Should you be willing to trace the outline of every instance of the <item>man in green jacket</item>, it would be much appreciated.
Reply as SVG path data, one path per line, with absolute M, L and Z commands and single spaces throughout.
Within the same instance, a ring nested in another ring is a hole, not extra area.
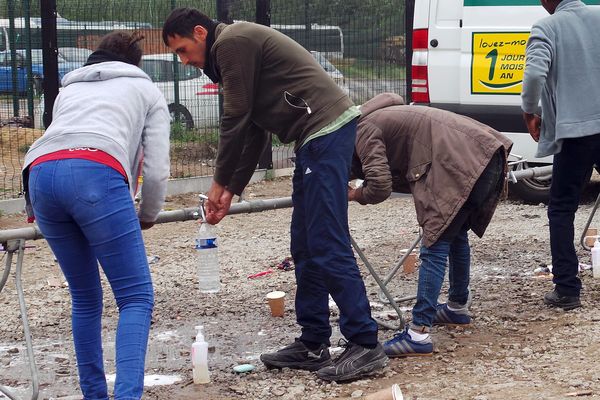
M 291 253 L 294 259 L 297 287 L 295 307 L 302 333 L 295 342 L 276 352 L 262 355 L 261 359 L 268 368 L 291 368 L 315 370 L 320 378 L 332 381 L 345 381 L 359 378 L 383 368 L 388 360 L 377 338 L 377 326 L 371 315 L 365 289 L 351 247 L 349 236 L 346 192 L 359 112 L 348 97 L 333 81 L 307 50 L 283 34 L 265 26 L 243 22 L 230 25 L 215 22 L 197 10 L 181 7 L 170 14 L 163 27 L 163 40 L 180 58 L 182 62 L 202 69 L 211 80 L 222 84 L 224 102 L 219 145 L 213 184 L 208 192 L 207 221 L 216 224 L 227 214 L 234 194 L 239 195 L 247 184 L 268 141 L 267 131 L 273 133 L 284 143 L 295 142 L 296 164 L 293 179 L 293 210 L 291 226 Z M 328 350 L 331 335 L 328 301 L 330 293 L 340 309 L 340 331 L 349 340 L 345 352 L 332 363 Z

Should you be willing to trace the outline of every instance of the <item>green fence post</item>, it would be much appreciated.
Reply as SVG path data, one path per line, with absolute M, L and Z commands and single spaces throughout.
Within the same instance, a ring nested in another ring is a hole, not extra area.
M 174 85 L 174 101 L 177 109 L 180 103 L 179 72 L 179 63 L 178 56 L 173 52 L 173 63 Z M 171 0 L 171 8 L 172 10 L 176 8 L 176 0 Z M 175 116 L 175 120 L 178 124 L 180 115 L 176 111 Z
M 270 26 L 271 22 L 271 15 L 270 0 L 256 0 L 256 23 L 261 24 L 266 26 Z M 267 145 L 260 158 L 258 166 L 261 169 L 273 169 L 273 164 L 272 145 Z M 272 143 L 272 135 L 269 131 L 268 136 L 268 143 Z
M 25 31 L 24 29 L 26 50 L 27 86 L 27 99 L 28 115 L 31 119 L 32 127 L 34 122 L 34 112 L 33 95 L 34 97 L 33 88 L 32 56 L 31 51 L 32 47 L 31 42 L 31 30 L 30 21 L 31 13 L 29 0 L 23 0 L 24 22 Z
M 310 8 L 309 0 L 305 0 L 304 8 L 304 12 L 305 34 L 305 48 L 310 51 L 313 50 L 317 50 L 312 48 L 311 33 Z
M 15 30 L 15 5 L 13 0 L 7 0 L 7 4 L 9 23 L 9 29 L 8 33 L 9 39 L 11 59 L 12 96 L 13 104 L 13 113 L 14 117 L 19 117 L 20 112 L 19 107 L 18 77 L 18 69 L 17 60 Z
M 44 76 L 43 80 L 44 102 L 44 108 L 43 123 L 45 127 L 49 126 L 52 120 L 52 112 L 55 100 L 59 92 L 58 75 L 57 22 L 57 15 L 56 0 L 45 0 L 40 2 L 41 6 L 41 22 L 43 65 Z

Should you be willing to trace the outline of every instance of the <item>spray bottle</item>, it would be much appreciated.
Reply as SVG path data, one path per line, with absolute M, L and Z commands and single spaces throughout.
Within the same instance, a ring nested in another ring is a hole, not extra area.
M 192 345 L 191 356 L 193 368 L 193 380 L 194 384 L 202 384 L 209 383 L 210 381 L 207 358 L 208 352 L 208 344 L 205 340 L 202 331 L 204 326 L 196 326 L 197 333 L 195 341 Z
M 592 269 L 593 277 L 596 278 L 600 278 L 600 243 L 599 238 L 597 235 L 595 241 L 594 245 L 591 250 L 592 262 Z

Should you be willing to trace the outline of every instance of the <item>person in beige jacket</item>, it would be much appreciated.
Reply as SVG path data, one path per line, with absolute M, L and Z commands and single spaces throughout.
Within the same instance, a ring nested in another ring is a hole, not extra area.
M 471 320 L 468 309 L 470 262 L 470 249 L 467 232 L 471 230 L 480 237 L 484 234 L 505 186 L 506 159 L 513 143 L 494 129 L 469 118 L 446 111 L 429 107 L 404 105 L 403 99 L 396 94 L 386 93 L 375 97 L 361 106 L 351 176 L 365 180 L 361 186 L 348 192 L 349 200 L 365 204 L 376 204 L 388 198 L 393 191 L 413 194 L 419 226 L 424 230 L 420 251 L 421 262 L 416 303 L 413 309 L 413 318 L 409 327 L 384 344 L 385 351 L 390 357 L 432 354 L 433 346 L 429 334 L 432 324 L 467 325 Z M 444 304 L 437 303 L 444 277 L 447 260 L 449 263 L 449 291 L 448 302 Z

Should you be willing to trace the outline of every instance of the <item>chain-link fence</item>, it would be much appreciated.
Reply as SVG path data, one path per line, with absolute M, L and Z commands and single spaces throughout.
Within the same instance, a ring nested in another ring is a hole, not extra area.
M 173 178 L 212 175 L 219 134 L 219 87 L 195 68 L 181 64 L 162 43 L 161 33 L 162 23 L 172 8 L 183 6 L 196 7 L 211 17 L 230 23 L 237 21 L 253 21 L 269 25 L 291 37 L 310 51 L 332 78 L 358 104 L 385 90 L 405 95 L 404 0 L 269 0 L 213 0 L 209 1 L 151 0 L 60 0 L 56 1 L 56 36 L 58 47 L 58 65 L 56 77 L 44 73 L 43 26 L 44 7 L 49 7 L 54 1 L 0 0 L 0 14 L 8 17 L 0 19 L 0 171 L 1 198 L 15 198 L 22 190 L 20 171 L 24 154 L 33 141 L 43 133 L 43 112 L 47 98 L 52 95 L 48 83 L 57 82 L 68 72 L 81 66 L 104 34 L 116 29 L 135 29 L 145 34 L 142 68 L 160 88 L 168 102 L 173 119 L 171 130 L 171 174 Z M 274 138 L 271 155 L 261 161 L 263 167 L 283 168 L 291 166 L 292 146 L 279 144 Z

